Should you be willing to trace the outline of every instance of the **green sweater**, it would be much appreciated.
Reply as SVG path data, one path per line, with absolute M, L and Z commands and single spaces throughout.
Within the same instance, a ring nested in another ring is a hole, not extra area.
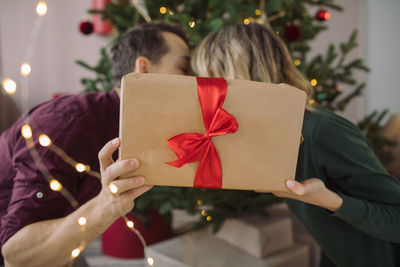
M 308 178 L 319 178 L 325 183 L 326 187 L 338 193 L 343 199 L 343 205 L 337 212 L 333 213 L 323 208 L 295 200 L 287 199 L 288 206 L 300 219 L 320 245 L 322 252 L 320 266 L 361 267 L 400 267 L 400 182 L 392 176 L 388 174 L 375 155 L 364 135 L 355 125 L 343 118 L 331 112 L 318 109 L 314 111 L 305 111 L 302 133 L 305 140 L 300 146 L 296 175 L 296 181 L 302 181 Z

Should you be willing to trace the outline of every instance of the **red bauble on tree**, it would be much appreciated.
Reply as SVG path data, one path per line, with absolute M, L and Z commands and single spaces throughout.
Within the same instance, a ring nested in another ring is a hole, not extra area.
M 87 35 L 92 33 L 94 28 L 92 22 L 85 20 L 87 21 L 82 21 L 79 26 L 80 32 L 83 34 Z
M 298 25 L 294 24 L 291 24 L 287 26 L 286 27 L 284 30 L 284 35 L 285 39 L 289 41 L 289 42 L 293 42 L 299 40 L 301 36 L 301 29 Z
M 324 21 L 329 20 L 331 16 L 330 12 L 322 8 L 316 13 L 316 14 L 315 18 L 320 21 Z

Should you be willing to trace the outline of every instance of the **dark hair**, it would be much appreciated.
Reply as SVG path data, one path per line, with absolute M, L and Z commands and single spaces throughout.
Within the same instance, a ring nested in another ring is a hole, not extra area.
M 173 25 L 163 24 L 142 24 L 134 27 L 123 34 L 117 42 L 111 49 L 112 59 L 112 66 L 113 78 L 116 80 L 120 80 L 124 74 L 131 73 L 136 60 L 139 56 L 143 56 L 149 59 L 152 63 L 157 64 L 162 56 L 167 53 L 170 49 L 166 43 L 161 33 L 164 32 L 169 32 L 177 35 L 190 47 L 191 43 L 189 38 L 186 33 L 181 27 Z

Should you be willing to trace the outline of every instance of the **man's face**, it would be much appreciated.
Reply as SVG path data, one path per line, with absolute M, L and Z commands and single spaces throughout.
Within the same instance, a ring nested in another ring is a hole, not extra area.
M 169 47 L 169 51 L 163 55 L 159 62 L 155 64 L 150 63 L 149 70 L 150 73 L 176 74 L 179 75 L 191 75 L 189 47 L 187 45 L 180 37 L 175 34 L 168 32 L 162 32 L 162 34 L 167 46 Z

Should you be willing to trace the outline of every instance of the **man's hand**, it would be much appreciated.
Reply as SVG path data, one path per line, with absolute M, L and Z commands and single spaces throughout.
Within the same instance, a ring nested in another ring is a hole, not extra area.
M 298 182 L 294 180 L 287 180 L 285 183 L 290 192 L 273 191 L 272 193 L 276 196 L 281 197 L 293 199 L 297 200 L 311 204 L 316 205 L 329 210 L 335 212 L 342 206 L 343 200 L 338 194 L 326 188 L 324 183 L 320 179 L 316 178 L 310 178 L 302 182 Z
M 144 181 L 143 177 L 130 177 L 126 179 L 118 179 L 118 177 L 131 171 L 138 167 L 138 162 L 135 160 L 128 160 L 113 162 L 112 155 L 118 148 L 120 143 L 118 137 L 105 145 L 99 153 L 99 158 L 101 167 L 102 185 L 102 189 L 99 195 L 89 201 L 67 216 L 62 218 L 40 221 L 25 226 L 8 239 L 2 247 L 2 254 L 4 257 L 6 266 L 64 266 L 72 262 L 71 251 L 79 247 L 82 243 L 82 238 L 84 238 L 84 243 L 89 244 L 100 235 L 117 219 L 131 210 L 134 205 L 134 199 L 150 189 L 152 186 L 143 186 Z M 87 219 L 86 228 L 86 233 L 82 235 L 81 228 L 78 223 L 79 218 L 84 217 Z M 117 189 L 115 193 L 110 192 L 110 183 L 113 189 Z
M 134 159 L 130 159 L 114 162 L 112 156 L 115 151 L 119 148 L 120 144 L 119 138 L 115 138 L 104 146 L 100 151 L 98 155 L 100 164 L 102 188 L 101 192 L 97 197 L 105 208 L 110 211 L 110 215 L 117 217 L 121 217 L 133 209 L 134 205 L 134 200 L 141 195 L 152 188 L 152 186 L 144 186 L 144 178 L 139 176 L 135 177 L 131 177 L 124 179 L 118 179 L 119 177 L 132 171 L 138 168 L 139 164 L 138 160 Z

